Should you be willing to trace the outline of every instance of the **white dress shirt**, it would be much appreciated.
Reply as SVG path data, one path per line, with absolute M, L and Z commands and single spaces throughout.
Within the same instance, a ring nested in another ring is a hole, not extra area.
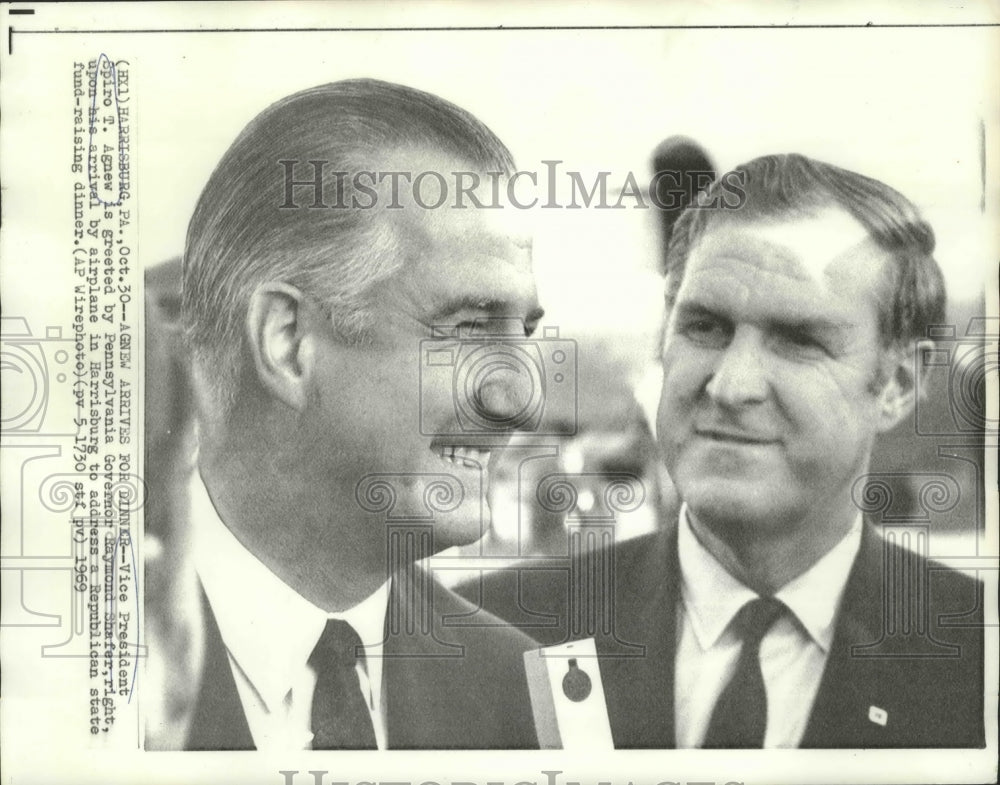
M 389 587 L 388 581 L 361 603 L 341 613 L 327 613 L 298 594 L 273 573 L 238 541 L 219 517 L 197 470 L 193 472 L 190 492 L 195 567 L 205 591 L 229 657 L 240 699 L 257 750 L 310 749 L 312 739 L 311 712 L 316 675 L 307 662 L 329 618 L 343 619 L 353 627 L 365 648 L 366 655 L 357 665 L 358 681 L 370 711 L 378 749 L 386 749 L 385 713 L 382 698 L 382 651 Z
M 861 541 L 862 521 L 860 515 L 846 536 L 808 570 L 784 586 L 774 595 L 791 610 L 775 622 L 761 642 L 760 658 L 768 705 L 764 748 L 797 748 L 806 728 L 833 637 L 838 607 Z M 698 540 L 689 525 L 686 505 L 681 509 L 678 533 L 678 551 L 681 574 L 681 600 L 677 607 L 678 639 L 675 668 L 675 715 L 677 747 L 684 748 L 701 747 L 716 703 L 736 668 L 742 644 L 729 625 L 742 606 L 759 596 L 732 576 Z

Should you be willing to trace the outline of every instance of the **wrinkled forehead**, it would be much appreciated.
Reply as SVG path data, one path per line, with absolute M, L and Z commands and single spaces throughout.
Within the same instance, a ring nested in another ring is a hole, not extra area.
M 833 208 L 806 215 L 764 219 L 727 218 L 713 222 L 691 251 L 676 300 L 725 311 L 736 317 L 749 319 L 782 317 L 807 319 L 821 315 L 846 319 L 873 314 L 883 293 L 888 255 L 870 236 L 865 227 L 843 210 Z
M 436 153 L 402 151 L 392 163 L 410 177 L 401 179 L 397 208 L 380 210 L 385 229 L 393 235 L 400 263 L 395 286 L 384 294 L 410 302 L 420 314 L 433 314 L 449 310 L 448 304 L 488 304 L 497 312 L 522 314 L 537 308 L 532 263 L 532 232 L 523 210 L 512 209 L 505 199 L 507 178 L 504 173 L 487 171 L 455 157 Z
M 383 211 L 395 230 L 405 236 L 409 245 L 417 250 L 440 250 L 447 246 L 461 246 L 470 254 L 486 256 L 530 256 L 533 231 L 530 211 L 519 209 L 511 202 L 508 192 L 509 174 L 497 168 L 492 168 L 437 150 L 410 147 L 391 151 L 385 161 L 386 171 L 401 172 L 394 187 L 395 194 L 384 193 L 388 180 L 383 182 L 381 204 L 394 206 Z
M 882 274 L 887 255 L 861 223 L 844 210 L 836 207 L 825 207 L 807 213 L 775 216 L 715 216 L 688 255 L 688 273 L 711 269 L 735 275 L 740 270 L 762 280 L 786 280 L 826 287 L 844 277 L 864 276 L 868 273 Z

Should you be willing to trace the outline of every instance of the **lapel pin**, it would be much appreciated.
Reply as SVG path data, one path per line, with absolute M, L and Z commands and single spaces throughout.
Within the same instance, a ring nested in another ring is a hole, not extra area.
M 591 693 L 591 680 L 586 672 L 578 666 L 577 659 L 571 658 L 568 663 L 568 670 L 564 676 L 562 682 L 563 693 L 572 701 L 577 702 L 585 700 Z
M 888 714 L 886 710 L 877 706 L 871 705 L 869 708 L 868 719 L 872 722 L 881 726 L 886 726 L 888 718 Z

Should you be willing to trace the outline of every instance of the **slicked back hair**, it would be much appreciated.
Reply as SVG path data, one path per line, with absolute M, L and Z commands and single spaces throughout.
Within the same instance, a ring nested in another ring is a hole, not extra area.
M 884 271 L 885 291 L 879 302 L 879 329 L 882 347 L 905 346 L 924 336 L 927 325 L 944 323 L 946 316 L 946 295 L 943 275 L 933 256 L 935 241 L 933 230 L 910 201 L 886 183 L 794 153 L 759 157 L 718 178 L 700 200 L 703 207 L 691 207 L 677 220 L 668 247 L 666 261 L 666 299 L 668 311 L 672 307 L 683 278 L 688 256 L 715 220 L 748 221 L 807 216 L 828 207 L 839 207 L 859 221 L 879 247 L 892 256 Z M 732 197 L 732 182 L 740 182 L 746 198 L 744 204 L 728 211 L 711 206 Z
M 391 152 L 406 148 L 438 152 L 482 172 L 512 173 L 515 165 L 509 151 L 490 129 L 465 110 L 431 94 L 397 84 L 357 78 L 307 89 L 273 103 L 246 126 L 219 162 L 203 191 L 189 225 L 183 263 L 182 319 L 198 377 L 205 382 L 223 414 L 232 407 L 243 362 L 242 330 L 251 296 L 261 284 L 274 280 L 293 285 L 328 307 L 333 325 L 346 342 L 363 341 L 371 323 L 366 299 L 373 286 L 391 277 L 405 259 L 379 210 L 352 207 L 352 173 L 376 170 Z M 309 161 L 322 161 L 322 201 L 334 207 L 315 207 L 313 186 L 295 190 L 296 208 L 286 208 L 286 167 L 280 161 L 295 161 L 294 180 L 312 180 L 315 170 Z

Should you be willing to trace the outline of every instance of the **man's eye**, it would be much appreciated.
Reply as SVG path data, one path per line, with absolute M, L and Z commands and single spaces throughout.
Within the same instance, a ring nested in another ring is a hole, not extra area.
M 690 340 L 701 345 L 710 346 L 725 346 L 729 341 L 731 331 L 727 325 L 720 320 L 708 317 L 694 317 L 683 320 L 679 326 L 679 332 Z
M 777 341 L 781 347 L 798 354 L 818 354 L 825 353 L 825 347 L 812 333 L 801 329 L 791 328 L 784 330 L 778 330 L 777 335 Z
M 461 340 L 480 341 L 485 339 L 494 338 L 520 336 L 521 329 L 519 324 L 515 333 L 511 324 L 504 320 L 483 317 L 462 321 L 455 326 L 455 338 Z
M 435 340 L 448 341 L 457 339 L 457 325 L 435 325 L 430 326 L 430 337 Z
M 468 320 L 453 324 L 445 325 L 436 325 L 433 329 L 433 337 L 443 340 L 458 340 L 474 338 L 483 332 L 483 324 L 478 320 Z

